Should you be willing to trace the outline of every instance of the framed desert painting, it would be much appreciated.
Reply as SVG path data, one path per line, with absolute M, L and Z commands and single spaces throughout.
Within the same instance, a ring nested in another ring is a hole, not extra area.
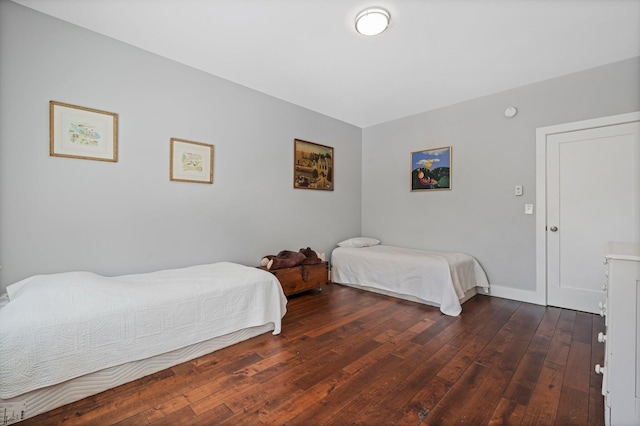
M 80 106 L 50 101 L 50 155 L 54 156 L 103 161 L 118 162 L 118 144 L 117 140 L 118 116 L 114 113 Z
M 334 148 L 298 139 L 294 139 L 294 188 L 307 189 L 324 190 L 333 191 L 334 187 Z
M 181 139 L 172 138 L 170 150 L 170 181 L 176 181 L 202 183 L 213 184 L 213 171 L 214 149 L 213 145 Z
M 411 152 L 411 191 L 415 191 L 446 190 L 451 189 L 451 146 Z

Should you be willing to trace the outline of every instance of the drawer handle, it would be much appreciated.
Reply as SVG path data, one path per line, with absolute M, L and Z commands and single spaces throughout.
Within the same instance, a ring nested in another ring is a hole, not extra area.
M 600 364 L 596 364 L 595 368 L 595 372 L 598 374 L 604 374 L 607 368 L 600 366 Z
M 602 343 L 606 342 L 606 336 L 603 332 L 599 332 L 598 335 L 598 342 Z

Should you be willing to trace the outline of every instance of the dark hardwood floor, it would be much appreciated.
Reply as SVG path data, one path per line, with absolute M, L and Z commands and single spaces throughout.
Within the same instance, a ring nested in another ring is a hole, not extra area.
M 478 295 L 463 305 L 463 313 L 457 318 L 445 316 L 436 308 L 336 285 L 329 285 L 322 292 L 314 291 L 290 298 L 281 335 L 266 334 L 27 420 L 26 425 L 146 425 L 254 425 L 259 424 L 322 425 L 428 425 L 470 424 L 476 425 L 604 425 L 601 377 L 594 373 L 593 365 L 603 360 L 605 346 L 597 341 L 597 333 L 604 330 L 604 320 L 596 315 Z

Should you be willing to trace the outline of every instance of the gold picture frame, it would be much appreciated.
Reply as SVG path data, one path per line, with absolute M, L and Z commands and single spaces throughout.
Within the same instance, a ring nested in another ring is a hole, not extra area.
M 118 115 L 115 113 L 69 104 L 53 101 L 49 101 L 49 108 L 50 121 L 49 125 L 50 141 L 49 139 L 50 156 L 113 162 L 118 162 Z
M 170 181 L 176 181 L 213 184 L 214 145 L 175 138 L 171 138 L 170 145 Z
M 298 139 L 294 139 L 294 188 L 303 189 L 325 190 L 330 191 L 334 191 L 334 151 L 333 147 L 326 146 L 311 142 Z

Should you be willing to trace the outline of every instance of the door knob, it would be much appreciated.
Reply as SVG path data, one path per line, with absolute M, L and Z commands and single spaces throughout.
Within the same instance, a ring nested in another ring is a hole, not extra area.
M 557 232 L 558 228 L 556 226 L 552 226 L 548 229 L 550 229 L 550 231 L 555 232 Z

